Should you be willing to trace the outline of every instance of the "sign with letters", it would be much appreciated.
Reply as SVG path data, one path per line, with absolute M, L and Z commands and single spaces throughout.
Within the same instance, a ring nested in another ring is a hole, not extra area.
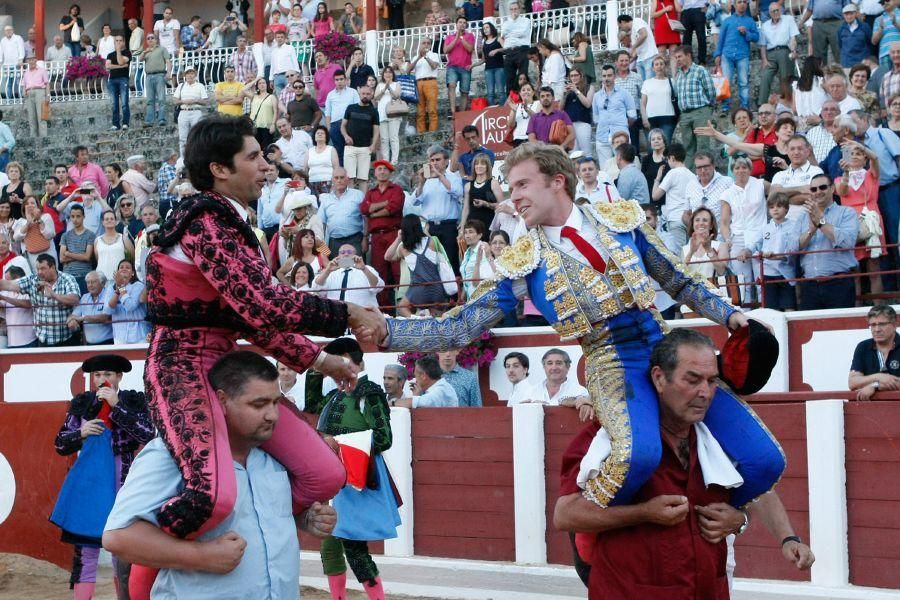
M 482 135 L 482 145 L 493 151 L 498 162 L 504 158 L 513 147 L 504 141 L 508 131 L 510 112 L 510 108 L 504 104 L 499 106 L 493 106 L 481 111 L 470 111 L 455 113 L 454 126 L 454 133 L 460 135 L 463 128 L 468 125 L 474 125 Z M 462 151 L 468 150 L 463 146 Z

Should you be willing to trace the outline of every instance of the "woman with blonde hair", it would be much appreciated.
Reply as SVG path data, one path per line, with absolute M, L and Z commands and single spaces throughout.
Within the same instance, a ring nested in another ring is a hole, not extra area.
M 6 174 L 9 180 L 0 193 L 0 198 L 4 199 L 8 199 L 12 207 L 12 217 L 16 219 L 21 218 L 23 214 L 23 202 L 26 197 L 32 195 L 33 191 L 31 186 L 25 179 L 25 173 L 22 163 L 15 161 L 10 161 L 6 167 Z

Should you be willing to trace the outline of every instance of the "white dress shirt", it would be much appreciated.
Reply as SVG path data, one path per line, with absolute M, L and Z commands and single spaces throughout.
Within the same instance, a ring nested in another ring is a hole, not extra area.
M 271 49 L 270 80 L 274 80 L 274 76 L 278 74 L 283 74 L 290 70 L 301 72 L 297 58 L 297 54 L 292 45 L 287 42 L 278 47 L 277 42 Z
M 533 384 L 526 378 L 514 384 L 508 400 L 508 405 L 511 406 L 529 401 L 538 402 L 542 400 L 545 393 L 537 386 Z
M 567 378 L 560 387 L 557 393 L 550 397 L 546 379 L 541 386 L 541 399 L 543 403 L 556 406 L 560 405 L 560 401 L 567 398 L 576 398 L 585 396 L 589 396 L 588 390 L 583 386 L 579 384 L 576 380 Z
M 501 35 L 505 48 L 512 48 L 531 45 L 532 21 L 526 16 L 521 14 L 517 19 L 508 18 L 502 23 L 501 30 Z
M 795 22 L 792 16 L 782 16 L 777 25 L 770 19 L 764 22 L 760 28 L 760 38 L 758 44 L 763 45 L 768 49 L 772 49 L 779 46 L 787 46 L 792 38 L 799 35 L 799 31 Z
M 580 252 L 569 238 L 561 235 L 563 227 L 568 226 L 576 230 L 582 238 L 586 240 L 590 245 L 598 250 L 604 260 L 608 262 L 609 256 L 602 244 L 595 228 L 584 223 L 584 217 L 579 209 L 573 206 L 570 216 L 563 226 L 542 226 L 542 229 L 551 245 L 562 253 L 567 255 L 590 267 L 588 259 Z
M 20 64 L 24 61 L 25 55 L 25 47 L 23 38 L 16 33 L 9 37 L 3 36 L 0 40 L 0 63 L 4 66 L 15 66 Z
M 821 168 L 813 165 L 808 161 L 799 167 L 795 168 L 789 165 L 788 168 L 778 172 L 772 178 L 772 185 L 779 185 L 788 188 L 795 188 L 808 187 L 812 178 L 815 176 L 823 173 Z M 796 219 L 805 214 L 806 210 L 802 205 L 792 205 L 789 208 L 787 217 L 790 219 Z
M 307 155 L 310 149 L 314 145 L 312 139 L 308 133 L 301 129 L 293 129 L 290 140 L 281 136 L 275 143 L 282 151 L 284 160 L 296 169 L 302 169 L 305 164 Z
M 376 285 L 372 286 L 367 277 L 361 270 L 356 268 L 338 269 L 329 274 L 323 285 L 314 285 L 314 290 L 327 290 L 324 294 L 329 300 L 341 300 L 357 304 L 366 307 L 378 307 L 377 295 L 384 287 L 384 281 L 377 272 L 370 265 L 364 268 L 370 273 L 376 276 Z M 341 295 L 341 287 L 347 288 L 342 299 Z M 345 287 L 343 284 L 345 273 L 347 274 L 347 281 Z

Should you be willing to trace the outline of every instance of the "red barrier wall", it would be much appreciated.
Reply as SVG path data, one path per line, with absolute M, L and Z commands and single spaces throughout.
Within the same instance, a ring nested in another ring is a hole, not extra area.
M 547 557 L 548 563 L 564 564 L 569 565 L 573 564 L 572 552 L 568 534 L 557 530 L 553 525 L 553 513 L 556 501 L 559 495 L 560 468 L 563 454 L 574 436 L 584 425 L 578 421 L 577 412 L 569 408 L 555 407 L 547 407 L 544 412 L 545 456 L 545 483 L 547 504 L 546 511 L 547 532 L 546 530 Z
M 808 493 L 805 404 L 753 404 L 754 409 L 781 444 L 787 459 L 787 468 L 776 488 L 787 510 L 796 534 L 809 543 L 809 516 Z M 780 540 L 774 540 L 762 524 L 757 519 L 746 533 L 736 539 L 735 551 L 737 564 L 735 574 L 739 577 L 809 581 L 809 571 L 801 572 L 783 559 L 780 549 Z
M 506 408 L 467 408 L 461 409 L 412 410 L 412 436 L 414 515 L 414 547 L 416 555 L 507 561 L 515 560 L 512 431 L 511 412 Z
M 54 506 L 61 484 L 75 457 L 61 457 L 54 451 L 54 439 L 65 418 L 68 402 L 13 404 L 0 402 L 0 451 L 9 462 L 15 476 L 16 490 L 15 504 L 7 520 L 0 525 L 0 552 L 23 554 L 54 563 L 65 568 L 71 567 L 73 547 L 60 542 L 60 529 L 48 521 Z
M 900 404 L 889 402 L 866 403 L 849 403 L 845 405 L 845 424 L 848 519 L 848 537 L 850 557 L 850 584 L 900 589 L 900 495 Z

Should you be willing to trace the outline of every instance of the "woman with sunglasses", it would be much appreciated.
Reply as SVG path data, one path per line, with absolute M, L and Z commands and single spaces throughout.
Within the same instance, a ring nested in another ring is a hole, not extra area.
M 115 229 L 119 233 L 126 233 L 134 241 L 140 232 L 144 227 L 144 222 L 135 214 L 135 198 L 129 194 L 124 194 L 116 201 L 114 210 L 118 222 Z

